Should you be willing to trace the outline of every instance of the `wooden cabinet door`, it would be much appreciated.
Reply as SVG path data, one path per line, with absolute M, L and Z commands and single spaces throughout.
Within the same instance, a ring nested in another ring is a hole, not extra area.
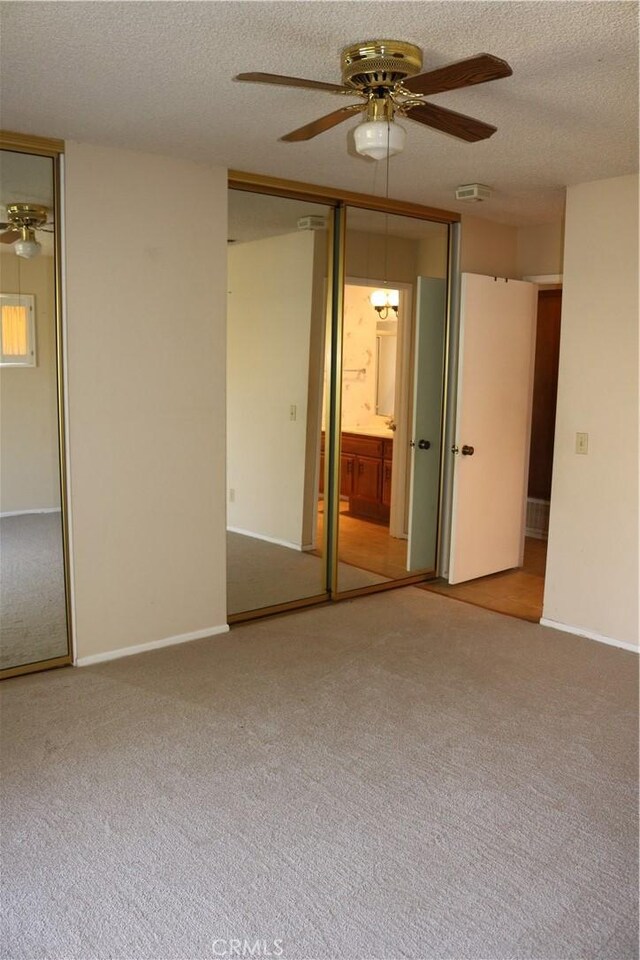
M 354 473 L 355 457 L 350 455 L 341 454 L 340 461 L 340 495 L 348 497 L 352 495 L 354 487 Z
M 392 460 L 384 460 L 383 463 L 382 490 L 382 503 L 386 506 L 390 506 L 391 500 Z
M 319 479 L 319 492 L 324 494 L 325 461 L 324 453 L 320 453 Z
M 354 496 L 360 499 L 376 502 L 380 502 L 382 489 L 382 460 L 365 457 L 357 457 L 354 479 Z

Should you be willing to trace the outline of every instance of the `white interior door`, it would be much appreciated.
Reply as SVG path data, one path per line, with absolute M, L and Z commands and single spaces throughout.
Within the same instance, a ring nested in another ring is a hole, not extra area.
M 418 276 L 414 362 L 414 385 L 411 448 L 409 529 L 407 569 L 411 571 L 434 570 L 436 565 L 439 499 L 442 420 L 443 380 L 446 319 L 446 280 Z
M 533 283 L 463 273 L 460 306 L 461 315 L 454 472 L 449 583 L 458 583 L 521 565 L 523 556 L 535 343 L 537 288 Z

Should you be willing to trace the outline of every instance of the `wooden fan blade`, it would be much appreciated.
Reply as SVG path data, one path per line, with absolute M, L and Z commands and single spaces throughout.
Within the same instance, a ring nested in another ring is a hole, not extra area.
M 497 128 L 474 118 L 452 111 L 437 105 L 425 102 L 414 106 L 407 106 L 406 115 L 411 119 L 468 142 L 474 142 L 489 138 L 496 132 Z
M 347 119 L 355 112 L 363 110 L 363 104 L 354 104 L 341 108 L 285 135 L 280 138 L 284 142 L 294 142 L 308 140 L 326 131 Z
M 344 93 L 354 93 L 341 85 L 324 82 L 267 73 L 252 72 L 250 73 L 243 73 L 236 76 L 236 80 L 252 82 L 267 83 L 286 86 L 325 90 L 329 92 Z
M 411 92 L 426 95 L 430 95 L 486 82 L 512 75 L 512 69 L 506 61 L 489 54 L 479 54 L 479 55 L 415 76 L 404 81 L 403 86 Z
M 4 243 L 6 244 L 13 243 L 20 239 L 21 235 L 19 231 L 13 230 L 7 230 L 0 234 L 0 243 Z

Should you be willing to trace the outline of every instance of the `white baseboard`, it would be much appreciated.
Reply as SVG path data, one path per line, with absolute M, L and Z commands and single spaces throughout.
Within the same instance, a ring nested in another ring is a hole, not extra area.
M 86 666 L 102 662 L 142 653 L 152 650 L 227 633 L 230 625 L 225 624 L 154 641 L 78 658 L 75 664 L 77 666 Z
M 298 551 L 304 549 L 301 545 L 281 539 L 271 537 L 247 530 L 239 528 L 228 526 L 227 531 L 274 544 Z
M 36 514 L 40 514 L 61 513 L 61 507 L 56 507 L 54 508 L 41 508 L 13 511 L 9 511 L 0 513 L 0 518 Z
M 571 626 L 545 618 L 540 618 L 540 625 L 561 631 L 620 648 L 636 653 L 640 653 L 640 647 L 634 644 L 601 635 L 595 632 L 587 630 L 583 628 Z

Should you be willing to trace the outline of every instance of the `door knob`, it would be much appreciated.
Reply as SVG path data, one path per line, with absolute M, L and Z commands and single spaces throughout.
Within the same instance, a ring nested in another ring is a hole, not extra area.
M 418 442 L 418 448 L 424 450 L 426 450 L 430 449 L 431 445 L 430 441 L 425 440 L 421 438 Z
M 474 453 L 474 447 L 472 446 L 467 445 L 463 445 L 461 449 L 461 451 L 462 455 L 467 456 L 472 456 Z

